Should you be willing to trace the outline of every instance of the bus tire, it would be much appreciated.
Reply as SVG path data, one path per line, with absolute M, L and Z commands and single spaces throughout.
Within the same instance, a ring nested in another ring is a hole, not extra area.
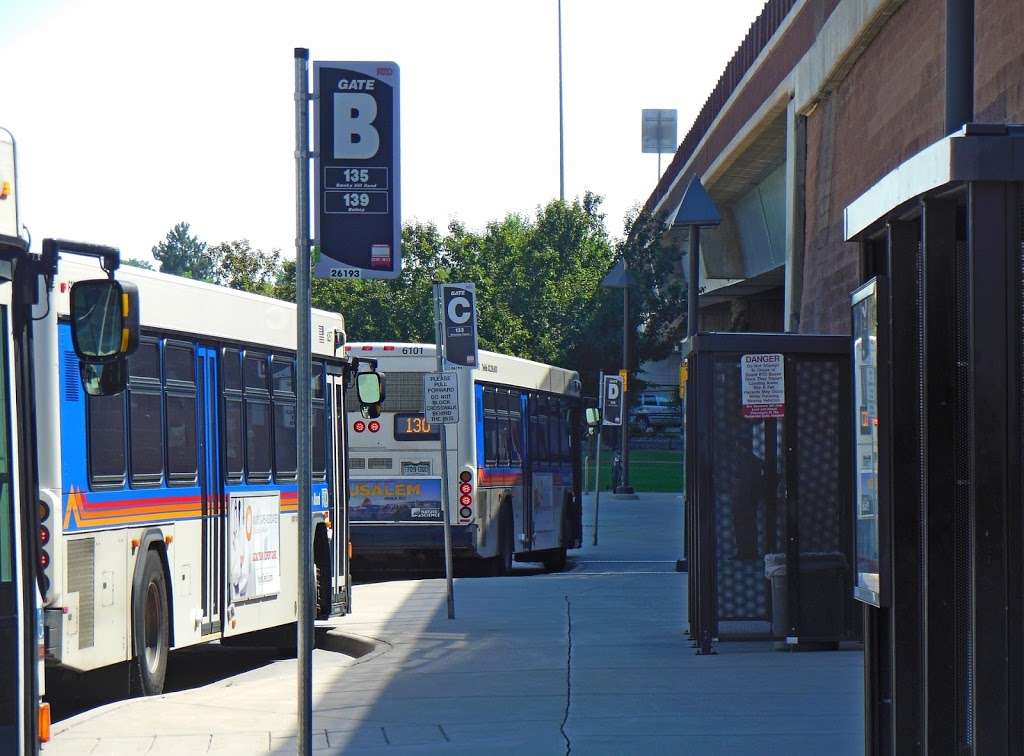
M 166 580 L 161 557 L 158 551 L 150 549 L 146 554 L 140 590 L 132 595 L 132 632 L 133 644 L 132 681 L 134 692 L 148 696 L 162 693 L 165 681 L 169 651 L 169 607 Z
M 514 525 L 511 504 L 507 500 L 502 503 L 499 515 L 498 540 L 499 551 L 493 562 L 493 576 L 506 576 L 511 573 L 514 554 Z

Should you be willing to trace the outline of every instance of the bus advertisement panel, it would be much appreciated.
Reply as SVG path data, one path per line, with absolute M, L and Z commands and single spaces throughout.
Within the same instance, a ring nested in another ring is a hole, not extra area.
M 350 481 L 349 513 L 351 522 L 443 522 L 441 502 L 441 478 L 390 478 L 386 479 L 354 479 Z

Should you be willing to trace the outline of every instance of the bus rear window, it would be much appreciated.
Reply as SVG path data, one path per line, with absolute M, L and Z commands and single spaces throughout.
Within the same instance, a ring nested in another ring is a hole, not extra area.
M 422 413 L 396 413 L 394 417 L 394 440 L 399 441 L 435 441 L 440 439 L 439 426 L 429 424 Z

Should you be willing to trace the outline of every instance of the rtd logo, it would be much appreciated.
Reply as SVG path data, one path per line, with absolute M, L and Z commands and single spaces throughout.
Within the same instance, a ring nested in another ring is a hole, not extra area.
M 389 76 L 389 77 L 394 75 L 394 69 L 391 67 L 378 67 L 376 70 L 376 75 L 381 76 Z

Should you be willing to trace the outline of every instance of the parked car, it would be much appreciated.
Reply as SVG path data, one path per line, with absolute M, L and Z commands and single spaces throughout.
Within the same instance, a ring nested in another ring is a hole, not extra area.
M 630 406 L 629 415 L 631 425 L 641 432 L 646 433 L 653 432 L 655 429 L 682 425 L 682 414 L 681 403 L 669 392 L 643 391 L 634 396 Z

